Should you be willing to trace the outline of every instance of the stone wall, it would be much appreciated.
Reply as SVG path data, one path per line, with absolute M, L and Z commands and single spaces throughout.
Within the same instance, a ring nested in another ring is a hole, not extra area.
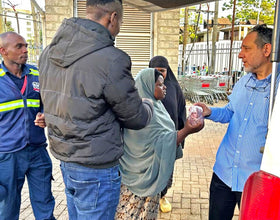
M 68 18 L 73 17 L 74 12 L 73 11 L 73 0 L 58 0 L 60 1 L 54 0 L 49 0 L 45 1 L 45 29 L 46 45 L 50 44 L 51 41 L 53 37 L 64 18 Z
M 175 9 L 173 10 L 169 10 L 167 11 L 154 13 L 154 42 L 153 40 L 154 48 L 154 56 L 159 55 L 165 56 L 168 60 L 171 68 L 176 76 L 177 76 L 178 64 L 178 55 L 179 49 L 178 51 L 179 43 L 179 27 L 180 13 L 179 9 Z

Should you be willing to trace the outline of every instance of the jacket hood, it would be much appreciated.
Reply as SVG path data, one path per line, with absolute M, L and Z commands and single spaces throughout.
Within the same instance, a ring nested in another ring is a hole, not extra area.
M 114 45 L 114 39 L 110 33 L 105 27 L 100 24 L 93 21 L 87 19 L 75 18 L 68 19 L 64 19 L 61 25 L 57 31 L 55 36 L 49 46 L 49 59 L 58 66 L 65 67 L 69 66 L 76 61 L 82 57 L 88 54 L 106 47 Z

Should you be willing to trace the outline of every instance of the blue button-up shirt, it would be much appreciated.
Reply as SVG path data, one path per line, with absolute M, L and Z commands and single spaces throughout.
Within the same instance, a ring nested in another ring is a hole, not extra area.
M 216 161 L 213 169 L 219 178 L 234 191 L 238 191 L 242 192 L 246 181 L 252 173 L 259 170 L 261 165 L 262 155 L 259 149 L 265 145 L 267 131 L 270 93 L 270 87 L 271 75 L 262 80 L 258 80 L 254 74 L 249 73 L 240 79 L 234 88 L 232 93 L 229 97 L 229 103 L 222 108 L 211 108 L 212 112 L 210 116 L 207 118 L 216 122 L 229 123 L 227 131 L 219 147 L 216 157 Z M 277 86 L 279 82 L 279 75 L 278 73 L 277 82 Z

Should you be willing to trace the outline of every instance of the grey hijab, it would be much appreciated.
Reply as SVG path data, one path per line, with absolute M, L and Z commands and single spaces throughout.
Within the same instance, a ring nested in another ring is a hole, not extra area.
M 148 126 L 140 130 L 136 130 L 124 129 L 124 154 L 120 160 L 120 169 L 122 177 L 122 183 L 126 185 L 130 191 L 137 195 L 142 197 L 153 196 L 161 192 L 165 188 L 173 170 L 175 161 L 177 148 L 176 144 L 177 138 L 177 134 L 174 123 L 160 100 L 156 100 L 154 96 L 155 82 L 155 78 L 154 69 L 149 68 L 140 71 L 136 77 L 136 86 L 138 89 L 139 95 L 143 98 L 149 98 L 153 100 L 154 110 L 153 118 Z

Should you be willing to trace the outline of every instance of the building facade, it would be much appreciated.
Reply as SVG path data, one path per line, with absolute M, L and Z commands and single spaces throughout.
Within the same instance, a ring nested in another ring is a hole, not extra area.
M 164 55 L 169 61 L 170 65 L 174 72 L 177 72 L 178 64 L 179 29 L 179 22 L 180 16 L 179 9 L 164 11 L 165 12 L 147 13 L 139 10 L 128 5 L 124 5 L 124 21 L 120 32 L 116 40 L 116 46 L 128 53 L 131 57 L 132 61 L 132 72 L 135 76 L 139 70 L 148 66 L 150 58 L 157 55 Z M 86 0 L 49 0 L 45 2 L 45 31 L 46 45 L 50 43 L 57 30 L 64 18 L 69 18 L 74 16 L 85 17 L 85 8 Z

